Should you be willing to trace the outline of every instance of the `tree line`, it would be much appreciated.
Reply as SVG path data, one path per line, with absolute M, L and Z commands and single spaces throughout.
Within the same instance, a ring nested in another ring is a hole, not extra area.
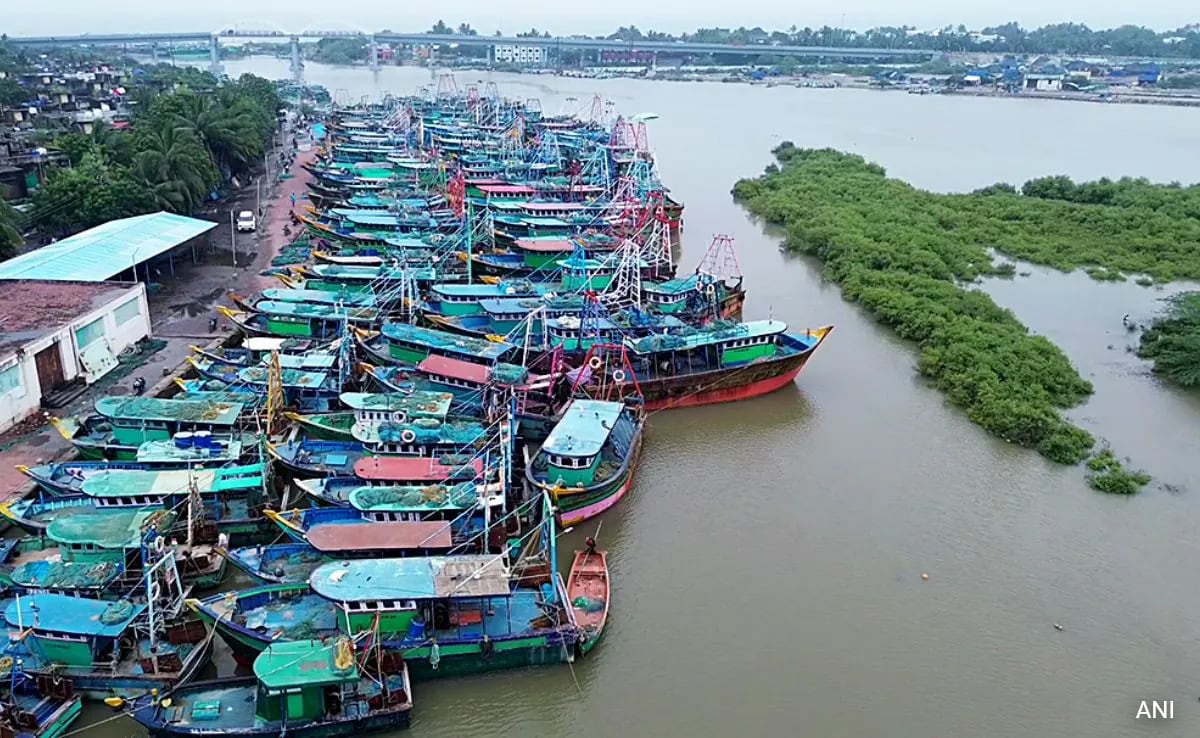
M 226 82 L 194 69 L 180 70 L 164 65 L 132 91 L 137 110 L 127 131 L 99 125 L 89 134 L 75 132 L 58 135 L 51 144 L 68 156 L 71 166 L 53 171 L 32 199 L 31 222 L 46 234 L 65 235 L 114 219 L 161 210 L 185 214 L 194 213 L 226 187 L 245 180 L 259 165 L 275 130 L 279 101 L 272 82 L 249 74 Z M 155 89 L 156 76 L 192 78 L 194 85 L 180 84 L 160 92 Z
M 1004 440 L 1035 449 L 1056 462 L 1072 464 L 1093 457 L 1088 476 L 1093 486 L 1104 491 L 1133 493 L 1149 479 L 1126 469 L 1110 454 L 1093 454 L 1096 439 L 1064 418 L 1062 412 L 1079 404 L 1094 390 L 1057 347 L 1044 337 L 1032 335 L 1016 317 L 969 283 L 987 275 L 1012 275 L 1012 263 L 995 263 L 990 250 L 1065 269 L 1091 265 L 1115 272 L 1135 264 L 1163 274 L 1200 274 L 1200 230 L 1194 218 L 1179 223 L 1178 213 L 1189 209 L 1197 190 L 1128 180 L 1102 186 L 1116 192 L 1106 205 L 1073 201 L 1074 193 L 1093 191 L 1085 185 L 1049 188 L 1045 179 L 1026 183 L 1027 195 L 1005 184 L 965 195 L 932 194 L 886 176 L 884 169 L 857 156 L 830 150 L 808 150 L 785 142 L 774 151 L 777 160 L 760 177 L 738 181 L 732 194 L 752 212 L 786 229 L 786 248 L 820 258 L 826 277 L 839 284 L 844 298 L 858 303 L 899 335 L 918 344 L 918 370 L 980 426 Z M 1170 264 L 1157 269 L 1156 254 Z

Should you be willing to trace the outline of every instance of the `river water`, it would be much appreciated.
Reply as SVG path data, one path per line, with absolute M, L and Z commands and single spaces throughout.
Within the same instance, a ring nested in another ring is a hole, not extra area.
M 584 105 L 598 92 L 626 113 L 657 112 L 649 134 L 664 180 L 687 206 L 681 265 L 692 269 L 715 232 L 735 236 L 749 291 L 747 318 L 775 316 L 798 328 L 835 323 L 836 329 L 793 386 L 757 401 L 655 414 L 634 493 L 604 518 L 601 544 L 611 551 L 614 609 L 603 645 L 577 665 L 417 686 L 413 734 L 423 736 L 851 736 L 1184 736 L 1200 730 L 1198 526 L 1200 519 L 1200 399 L 1161 386 L 1124 347 L 1136 341 L 1121 328 L 1121 315 L 1150 318 L 1164 292 L 1032 269 L 1032 276 L 986 285 L 997 300 L 1061 346 L 1096 385 L 1097 395 L 1072 416 L 1156 476 L 1156 484 L 1134 498 L 1109 497 L 1087 489 L 1080 468 L 1065 468 L 985 435 L 914 373 L 915 353 L 822 281 L 818 264 L 780 254 L 777 240 L 730 200 L 733 181 L 760 171 L 780 140 L 858 152 L 918 186 L 949 192 L 1058 172 L 1081 178 L 1129 175 L 1186 182 L 1200 173 L 1200 111 L 1189 109 L 685 83 L 493 75 L 505 95 L 541 98 L 546 112 Z M 437 84 L 427 69 L 388 68 L 378 73 L 310 64 L 305 76 L 348 100 Z M 226 64 L 228 73 L 287 77 L 286 61 L 256 59 Z M 1175 699 L 1174 721 L 1135 720 L 1139 702 Z M 123 721 L 94 731 L 110 738 L 131 732 Z M 564 538 L 564 550 L 579 544 L 587 530 Z M 460 86 L 483 75 L 459 73 Z

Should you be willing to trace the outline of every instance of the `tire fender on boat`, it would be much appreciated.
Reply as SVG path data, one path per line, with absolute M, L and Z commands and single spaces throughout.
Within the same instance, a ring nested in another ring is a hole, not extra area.
M 401 441 L 405 443 L 413 443 L 416 439 L 416 435 L 414 431 L 410 429 L 405 429 L 400 435 Z
M 161 536 L 157 536 L 154 541 L 154 548 L 156 552 L 161 553 L 165 550 L 165 539 Z
M 594 370 L 599 369 L 602 364 L 602 360 L 597 356 L 593 356 L 588 363 L 589 367 Z
M 619 383 L 625 381 L 627 377 L 625 371 L 621 369 L 617 369 L 612 372 L 612 377 L 614 381 Z

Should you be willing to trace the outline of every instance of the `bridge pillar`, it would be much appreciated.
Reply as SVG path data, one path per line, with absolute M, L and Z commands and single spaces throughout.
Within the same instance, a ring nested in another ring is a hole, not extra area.
M 290 47 L 291 55 L 290 70 L 294 81 L 300 83 L 303 79 L 303 69 L 304 67 L 299 38 L 297 35 L 290 38 Z
M 368 48 L 368 60 L 369 68 L 373 71 L 378 71 L 380 67 L 379 52 L 378 44 L 374 35 L 369 37 Z
M 221 61 L 220 52 L 219 37 L 215 34 L 210 37 L 209 42 L 210 61 L 209 70 L 214 76 L 220 76 L 223 72 Z

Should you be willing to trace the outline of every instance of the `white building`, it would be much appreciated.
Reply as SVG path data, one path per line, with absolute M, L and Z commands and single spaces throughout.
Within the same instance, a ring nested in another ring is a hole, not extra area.
M 71 382 L 92 383 L 116 367 L 118 354 L 151 333 L 145 286 L 140 283 L 12 280 L 0 282 L 0 385 L 0 433 L 39 411 L 43 396 Z
M 540 46 L 530 46 L 510 44 L 498 44 L 492 46 L 493 58 L 493 63 L 502 63 L 522 65 L 544 65 L 547 60 L 547 49 Z

